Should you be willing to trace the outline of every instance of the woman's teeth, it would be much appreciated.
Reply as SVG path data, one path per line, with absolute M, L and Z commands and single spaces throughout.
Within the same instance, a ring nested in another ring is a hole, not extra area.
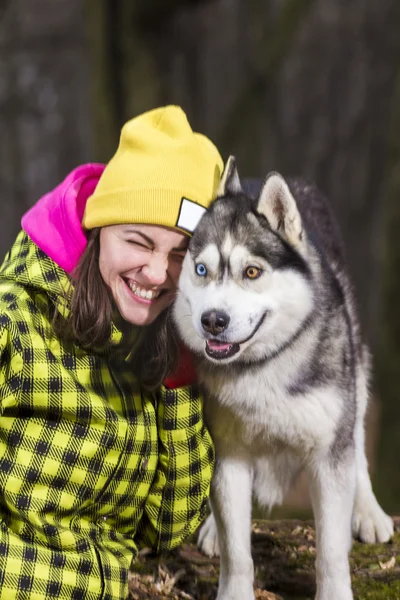
M 132 292 L 137 296 L 144 299 L 152 300 L 158 297 L 160 293 L 160 291 L 155 291 L 147 290 L 143 288 L 141 288 L 133 281 L 128 281 L 128 285 Z

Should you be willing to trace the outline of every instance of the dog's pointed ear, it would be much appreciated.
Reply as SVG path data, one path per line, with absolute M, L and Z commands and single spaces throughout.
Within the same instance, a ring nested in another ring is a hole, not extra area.
M 298 250 L 304 250 L 304 239 L 302 221 L 295 201 L 285 180 L 280 174 L 273 172 L 268 175 L 260 192 L 257 207 L 257 211 L 266 217 L 271 228 L 282 236 L 287 241 Z
M 243 193 L 236 165 L 236 161 L 235 157 L 231 155 L 228 160 L 225 166 L 217 192 L 217 197 L 221 197 L 230 194 L 236 194 Z

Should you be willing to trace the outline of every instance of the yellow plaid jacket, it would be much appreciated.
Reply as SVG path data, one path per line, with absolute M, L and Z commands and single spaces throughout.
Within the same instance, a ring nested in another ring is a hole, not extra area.
M 75 345 L 61 341 L 52 334 L 51 320 L 55 307 L 61 300 L 67 275 L 21 231 L 0 269 L 0 600 L 46 600 L 51 598 L 74 600 L 126 600 L 128 571 L 139 544 L 148 545 L 159 551 L 175 547 L 198 526 L 204 515 L 214 460 L 212 441 L 202 421 L 202 399 L 195 387 L 170 390 L 163 387 L 154 396 L 142 392 L 126 361 L 113 351 L 89 353 Z M 122 334 L 114 329 L 113 340 L 120 341 Z

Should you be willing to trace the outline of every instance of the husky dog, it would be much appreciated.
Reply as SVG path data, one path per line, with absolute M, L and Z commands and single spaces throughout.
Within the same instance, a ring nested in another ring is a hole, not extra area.
M 217 600 L 254 600 L 254 573 L 250 544 L 252 491 L 260 504 L 269 507 L 280 502 L 302 467 L 308 472 L 316 529 L 317 556 L 316 560 L 317 600 L 352 600 L 348 555 L 352 535 L 369 543 L 388 541 L 393 533 L 393 522 L 380 507 L 372 491 L 364 448 L 364 417 L 367 405 L 369 368 L 367 349 L 362 345 L 352 290 L 345 268 L 342 246 L 328 205 L 315 188 L 298 181 L 285 180 L 275 172 L 268 176 L 256 200 L 243 191 L 236 168 L 234 157 L 230 157 L 221 181 L 218 198 L 201 220 L 190 243 L 183 267 L 173 316 L 185 343 L 197 355 L 199 379 L 205 390 L 205 416 L 215 443 L 217 460 L 211 491 L 212 514 L 200 530 L 199 545 L 207 555 L 221 554 L 221 569 Z

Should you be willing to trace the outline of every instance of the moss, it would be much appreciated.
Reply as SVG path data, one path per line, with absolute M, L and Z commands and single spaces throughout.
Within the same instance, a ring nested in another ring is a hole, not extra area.
M 368 579 L 353 581 L 354 600 L 399 600 L 400 596 L 400 581 L 395 582 L 385 583 Z

